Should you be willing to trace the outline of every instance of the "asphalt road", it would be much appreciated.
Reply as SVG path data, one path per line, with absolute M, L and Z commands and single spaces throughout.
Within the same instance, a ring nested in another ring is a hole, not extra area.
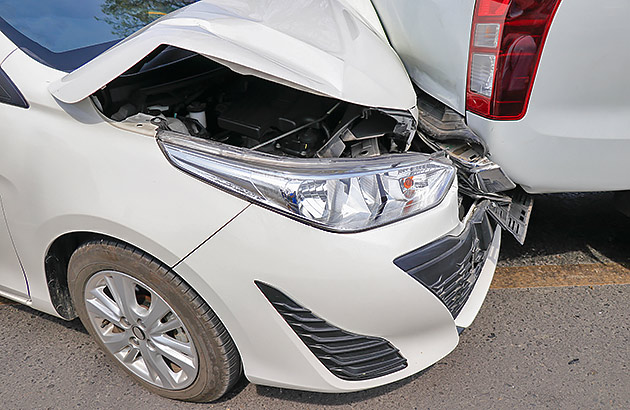
M 387 409 L 440 408 L 495 408 L 502 409 L 532 407 L 569 408 L 630 408 L 630 313 L 628 302 L 630 291 L 630 220 L 614 212 L 610 194 L 537 197 L 527 242 L 523 248 L 505 235 L 500 264 L 493 286 L 477 319 L 463 334 L 456 350 L 427 370 L 400 382 L 368 391 L 348 394 L 320 394 L 257 386 L 242 380 L 235 391 L 219 403 L 201 405 L 175 402 L 149 394 L 106 360 L 78 322 L 64 322 L 21 306 L 0 304 L 0 355 L 4 376 L 0 385 L 0 409 L 87 408 L 169 408 L 194 409 L 287 408 L 342 407 Z

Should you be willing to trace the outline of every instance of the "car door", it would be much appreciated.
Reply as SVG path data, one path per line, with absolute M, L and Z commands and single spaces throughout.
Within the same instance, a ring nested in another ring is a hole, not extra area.
M 2 199 L 2 192 L 10 186 L 9 181 L 0 173 L 0 294 L 24 301 L 29 299 L 26 279 L 12 240 Z M 0 110 L 19 106 L 23 107 L 27 105 L 23 98 L 12 82 L 8 75 L 2 70 L 0 65 Z M 4 36 L 0 35 L 0 64 L 16 47 L 10 42 Z M 0 161 L 8 161 L 8 159 L 3 157 L 1 149 L 0 151 Z M 0 132 L 10 134 L 10 130 L 3 129 Z

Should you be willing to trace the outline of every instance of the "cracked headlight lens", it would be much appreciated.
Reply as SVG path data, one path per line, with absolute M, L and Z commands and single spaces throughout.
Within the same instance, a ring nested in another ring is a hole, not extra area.
M 433 208 L 441 202 L 453 183 L 455 170 L 452 165 L 424 154 L 415 153 L 387 155 L 366 158 L 306 159 L 284 158 L 164 131 L 159 134 L 158 141 L 170 162 L 178 168 L 211 184 L 274 210 L 324 229 L 339 232 L 354 232 L 369 229 L 396 221 Z

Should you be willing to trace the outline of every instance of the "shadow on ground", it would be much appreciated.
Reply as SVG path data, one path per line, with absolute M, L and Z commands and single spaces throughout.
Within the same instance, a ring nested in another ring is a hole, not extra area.
M 326 393 L 318 393 L 277 388 L 262 386 L 256 386 L 256 392 L 261 396 L 304 404 L 323 405 L 335 406 L 344 405 L 349 405 L 384 396 L 397 390 L 405 386 L 422 377 L 428 368 L 421 372 L 394 383 L 364 391 L 349 393 L 338 394 Z
M 506 266 L 515 265 L 598 263 L 616 262 L 630 269 L 630 219 L 616 210 L 613 193 L 573 193 L 569 194 L 557 194 L 535 195 L 534 206 L 525 245 L 521 246 L 508 234 L 504 234 L 500 257 L 500 265 Z
M 27 306 L 19 304 L 16 304 L 11 307 L 17 310 L 24 312 L 31 315 L 32 318 L 37 317 L 68 329 L 74 331 L 87 335 L 89 335 L 87 331 L 79 319 L 77 318 L 71 321 L 67 321 L 33 309 Z

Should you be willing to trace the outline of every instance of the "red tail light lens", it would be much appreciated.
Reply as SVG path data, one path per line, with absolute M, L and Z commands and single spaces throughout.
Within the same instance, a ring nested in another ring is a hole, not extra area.
M 492 1 L 477 1 L 477 10 L 476 15 L 483 17 L 504 17 L 509 6 L 511 0 L 496 0 Z
M 472 28 L 468 72 L 467 98 L 466 109 L 489 119 L 510 120 L 520 119 L 525 115 L 529 98 L 543 47 L 549 28 L 561 0 L 477 0 Z

